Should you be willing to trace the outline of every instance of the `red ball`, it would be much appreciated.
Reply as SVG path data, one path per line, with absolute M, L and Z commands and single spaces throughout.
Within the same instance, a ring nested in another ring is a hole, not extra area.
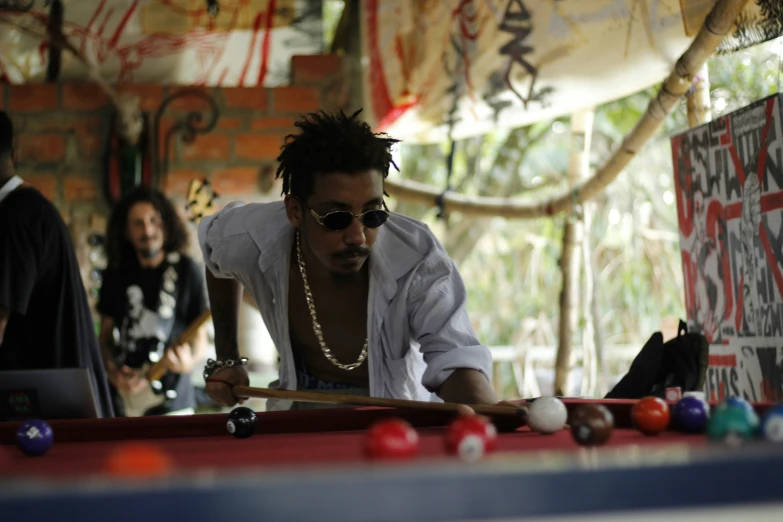
M 140 442 L 134 442 L 120 445 L 107 456 L 105 463 L 105 469 L 108 474 L 116 477 L 133 478 L 148 478 L 165 476 L 172 473 L 174 467 L 172 458 L 165 450 L 156 444 Z
M 495 451 L 497 447 L 497 430 L 493 423 L 486 417 L 479 415 L 463 415 L 454 420 L 449 426 L 444 439 L 447 454 L 459 456 L 463 460 L 472 462 L 478 460 L 488 453 Z
M 415 429 L 406 421 L 399 419 L 387 419 L 375 423 L 366 434 L 364 444 L 364 451 L 367 456 L 373 459 L 389 460 L 408 459 L 417 455 L 419 448 L 419 438 Z
M 657 397 L 650 396 L 641 399 L 635 404 L 632 410 L 632 419 L 635 426 L 638 430 L 646 435 L 655 435 L 664 431 L 668 428 L 670 421 L 670 410 L 668 404 L 663 400 Z

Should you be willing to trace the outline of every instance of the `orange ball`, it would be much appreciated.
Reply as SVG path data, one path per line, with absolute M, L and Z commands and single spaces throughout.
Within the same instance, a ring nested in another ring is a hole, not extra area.
M 116 477 L 141 478 L 157 477 L 169 474 L 173 468 L 173 464 L 169 455 L 159 447 L 153 444 L 145 443 L 130 443 L 121 446 L 111 452 L 106 461 L 106 472 Z
M 633 406 L 632 413 L 632 419 L 636 429 L 646 435 L 655 435 L 664 431 L 668 428 L 670 421 L 670 410 L 668 404 L 663 400 L 657 397 L 649 396 L 641 399 Z

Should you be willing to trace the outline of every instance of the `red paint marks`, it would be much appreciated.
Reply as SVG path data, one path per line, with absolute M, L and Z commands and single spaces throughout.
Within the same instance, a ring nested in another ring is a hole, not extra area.
M 767 120 L 762 131 L 760 151 L 758 151 L 759 159 L 757 167 L 757 174 L 760 182 L 762 181 L 765 172 L 766 158 L 767 154 L 766 153 L 768 146 L 767 140 L 770 128 L 774 118 L 773 114 L 775 98 L 773 97 L 768 100 L 766 104 L 766 114 Z
M 370 99 L 374 115 L 379 121 L 378 130 L 382 131 L 400 117 L 403 112 L 392 114 L 393 105 L 385 78 L 378 39 L 379 18 L 378 14 L 379 0 L 366 0 L 365 7 L 367 14 L 367 32 L 370 63 L 369 67 Z
M 218 79 L 217 84 L 218 87 L 222 87 L 225 80 L 225 78 L 228 72 L 228 68 L 224 68 Z
M 104 9 L 107 0 L 101 0 L 98 6 L 91 17 L 88 23 L 85 27 L 86 32 L 90 33 L 94 24 L 95 24 L 100 13 Z M 80 44 L 80 51 L 83 55 L 85 52 L 86 39 L 82 37 Z
M 257 81 L 257 85 L 262 85 L 268 70 L 268 61 L 272 29 L 273 31 L 274 16 L 276 5 L 276 0 L 269 0 L 266 21 L 266 26 L 261 49 L 261 64 Z
M 724 355 L 716 354 L 709 354 L 709 366 L 724 366 L 733 368 L 737 366 L 736 354 L 728 354 Z
M 730 123 L 727 122 L 727 133 L 723 136 L 729 136 L 728 140 L 729 148 L 729 153 L 733 163 L 736 174 L 740 181 L 740 185 L 744 187 L 745 183 L 745 176 L 744 167 L 741 162 L 738 155 L 735 145 L 731 140 L 730 135 Z
M 251 39 L 247 56 L 239 79 L 238 86 L 245 86 L 245 80 L 253 55 L 252 51 L 256 46 L 256 42 L 265 14 L 266 13 L 260 12 L 255 16 L 253 27 L 253 33 Z
M 138 5 L 138 0 L 133 0 L 133 2 L 123 15 L 121 20 L 109 42 L 109 47 L 112 49 L 116 48 L 116 46 L 126 26 L 136 9 Z
M 675 180 L 675 188 L 678 222 L 681 233 L 686 237 L 690 237 L 693 232 L 694 227 L 693 214 L 693 199 L 687 196 L 692 193 L 692 179 L 691 175 L 692 169 L 690 153 L 690 146 L 685 151 L 681 150 L 688 145 L 687 137 L 682 136 L 678 136 L 673 139 L 672 146 L 673 164 L 676 169 Z
M 773 397 L 778 394 L 774 394 L 774 389 L 771 383 L 766 379 L 762 379 L 762 382 L 760 383 L 761 399 L 762 402 L 774 402 L 775 400 Z
M 407 102 L 394 107 L 380 120 L 378 125 L 379 129 L 387 128 L 400 118 L 401 116 L 411 108 L 419 103 L 420 99 L 417 97 L 411 97 Z
M 735 314 L 735 331 L 739 333 L 742 329 L 742 325 L 744 316 L 744 273 L 741 272 L 738 284 L 737 299 L 737 306 Z
M 203 2 L 195 3 L 178 0 L 154 0 L 157 6 L 168 9 L 172 15 L 188 18 L 184 21 L 205 29 L 185 35 L 163 32 L 139 36 L 127 34 L 134 17 L 138 16 L 143 3 L 138 0 L 130 0 L 119 6 L 105 0 L 95 0 L 88 18 L 79 24 L 66 20 L 64 30 L 82 54 L 91 54 L 99 67 L 108 61 L 116 62 L 118 70 L 114 79 L 118 83 L 134 81 L 133 74 L 143 66 L 146 59 L 166 57 L 180 53 L 184 50 L 193 50 L 197 55 L 196 59 L 199 63 L 197 76 L 190 81 L 195 85 L 210 83 L 219 78 L 221 84 L 225 83 L 228 73 L 218 70 L 231 32 L 236 30 L 242 15 L 252 8 L 252 15 L 256 14 L 257 7 L 251 7 L 251 0 L 236 0 L 221 3 L 221 19 L 217 21 L 209 15 Z M 271 2 L 266 25 L 268 31 L 260 45 L 253 44 L 248 57 L 249 63 L 256 59 L 256 54 L 261 51 L 261 69 L 258 76 L 259 83 L 264 81 L 268 73 L 272 49 L 273 12 L 277 2 Z M 43 45 L 36 51 L 42 63 L 46 63 L 49 46 Z M 30 16 L 45 25 L 49 17 L 43 12 L 31 12 Z
M 775 253 L 772 249 L 766 227 L 762 223 L 760 226 L 760 239 L 768 261 L 768 265 L 777 286 L 779 295 L 783 296 L 783 274 L 780 269 Z
M 776 210 L 783 209 L 783 200 L 778 192 L 773 194 L 766 194 L 761 197 L 761 209 L 762 213 L 765 213 Z M 726 220 L 740 219 L 742 210 L 742 202 L 740 201 L 724 206 L 724 213 Z

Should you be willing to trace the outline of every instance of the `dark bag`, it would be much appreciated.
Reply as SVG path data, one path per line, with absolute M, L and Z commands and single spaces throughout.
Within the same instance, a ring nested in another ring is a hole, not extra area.
M 682 392 L 693 391 L 703 391 L 708 364 L 709 346 L 705 336 L 698 333 L 688 333 L 687 324 L 680 319 L 677 337 L 664 343 L 661 331 L 653 334 L 632 363 L 628 372 L 605 397 L 609 399 L 634 399 L 650 396 L 665 397 L 665 389 L 671 387 L 679 387 Z

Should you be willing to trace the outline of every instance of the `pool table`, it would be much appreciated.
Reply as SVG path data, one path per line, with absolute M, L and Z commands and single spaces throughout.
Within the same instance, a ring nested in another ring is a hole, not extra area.
M 0 423 L 0 512 L 5 520 L 54 520 L 69 512 L 81 522 L 180 518 L 184 521 L 314 520 L 403 520 L 407 521 L 534 520 L 538 517 L 617 516 L 626 521 L 651 512 L 687 512 L 689 522 L 697 520 L 694 509 L 720 509 L 715 516 L 725 516 L 730 505 L 740 505 L 746 514 L 755 509 L 760 521 L 767 512 L 780 516 L 783 498 L 783 446 L 756 442 L 739 449 L 710 442 L 703 435 L 686 435 L 672 431 L 648 437 L 631 428 L 630 411 L 634 401 L 565 399 L 569 411 L 589 401 L 606 405 L 614 415 L 616 428 L 610 441 L 600 448 L 582 448 L 575 443 L 567 429 L 553 435 L 535 434 L 525 427 L 500 435 L 498 451 L 477 463 L 465 463 L 445 454 L 442 438 L 452 413 L 384 408 L 348 408 L 258 413 L 259 425 L 254 437 L 239 440 L 226 432 L 226 414 L 142 418 L 51 421 L 56 444 L 42 457 L 26 457 L 13 446 L 18 423 Z M 366 429 L 381 418 L 402 417 L 419 430 L 421 456 L 405 462 L 370 462 L 363 456 L 361 442 Z M 171 475 L 141 480 L 120 479 L 106 475 L 104 466 L 109 453 L 127 442 L 153 442 L 169 454 L 176 468 Z

